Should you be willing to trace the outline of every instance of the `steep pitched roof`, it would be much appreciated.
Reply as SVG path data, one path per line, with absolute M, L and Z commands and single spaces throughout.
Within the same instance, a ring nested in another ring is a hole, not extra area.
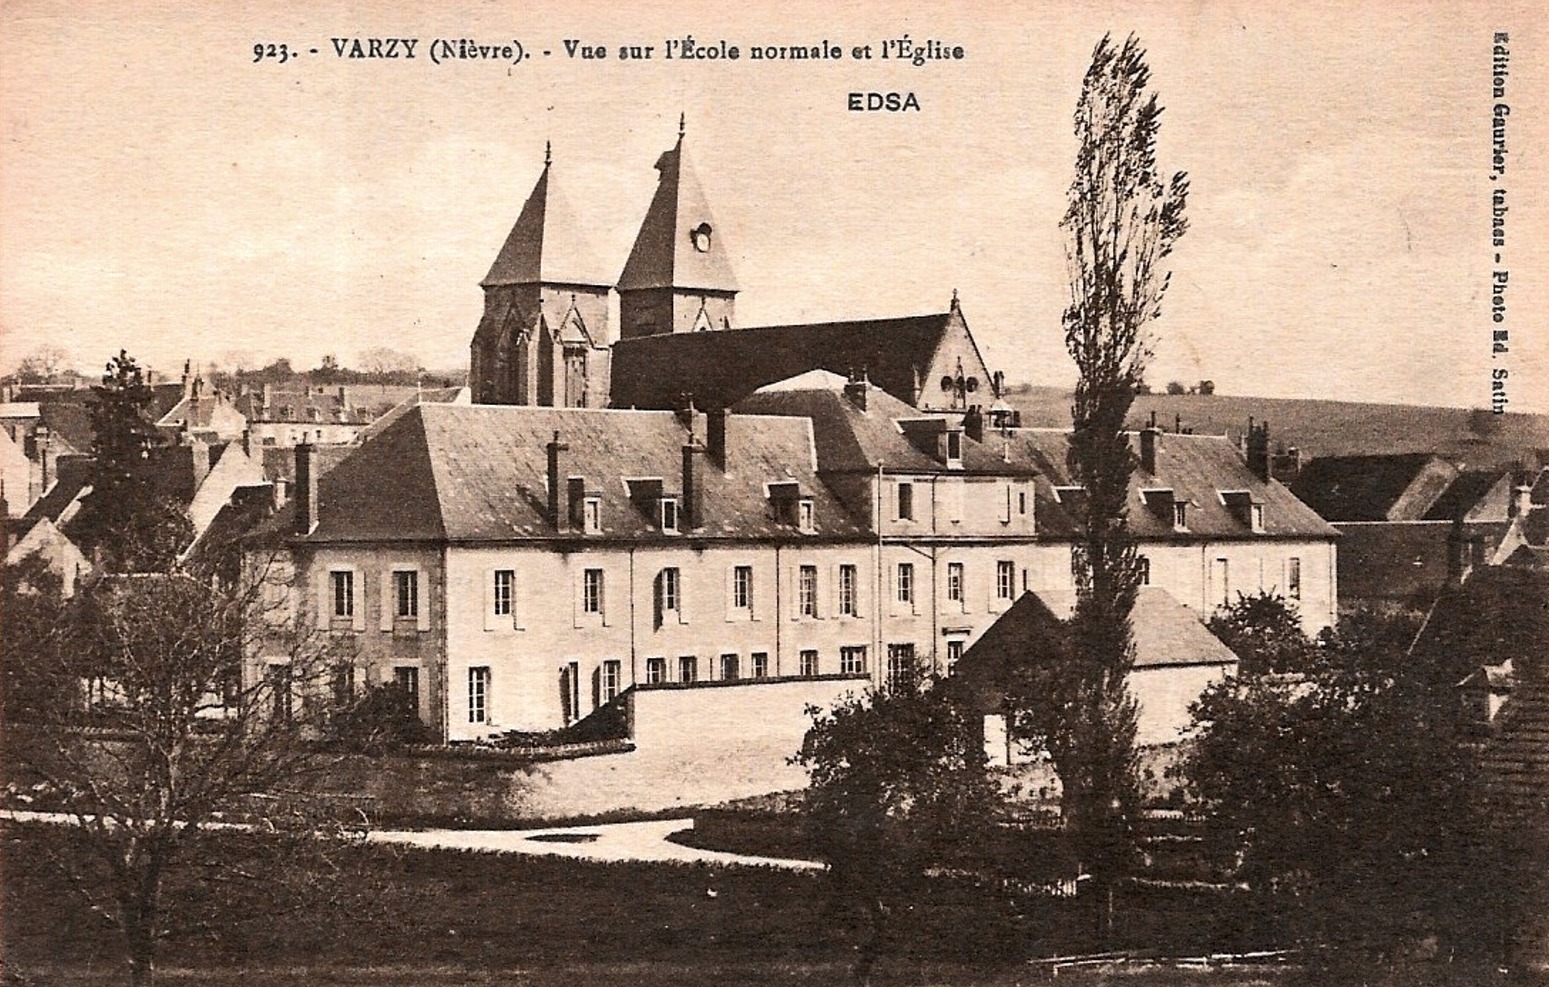
M 1429 452 L 1386 455 L 1319 457 L 1303 467 L 1292 483 L 1293 491 L 1321 516 L 1331 521 L 1419 520 L 1454 480 L 1455 471 Z
M 1423 516 L 1423 520 L 1449 521 L 1459 517 L 1467 517 L 1502 480 L 1511 476 L 1511 470 L 1467 470 L 1460 472 L 1454 480 L 1430 506 Z M 1510 492 L 1508 483 L 1507 496 Z
M 874 386 L 868 385 L 865 411 L 844 394 L 845 382 L 836 375 L 810 372 L 796 380 L 763 387 L 734 406 L 738 413 L 803 417 L 811 420 L 817 447 L 819 469 L 824 472 L 873 472 L 881 467 L 890 472 L 946 472 L 946 464 L 910 441 L 900 423 L 926 423 L 919 411 Z M 1028 476 L 1032 471 L 1027 463 L 1009 463 L 991 445 L 963 437 L 961 473 Z M 943 419 L 927 419 L 943 425 Z
M 56 475 L 50 487 L 28 510 L 24 516 L 30 519 L 45 518 L 57 524 L 68 517 L 71 506 L 79 500 L 90 486 L 94 461 L 90 457 L 80 456 L 61 456 L 56 463 Z
M 1277 481 L 1260 481 L 1227 437 L 1166 433 L 1158 439 L 1155 474 L 1136 466 L 1128 499 L 1130 528 L 1138 537 L 1154 541 L 1175 538 L 1250 538 L 1289 537 L 1324 539 L 1337 537 L 1339 532 Z M 1056 538 L 1076 532 L 1075 514 L 1054 488 L 1074 486 L 1068 464 L 1070 432 L 1065 430 L 1021 429 L 1014 432 L 1010 444 L 1011 460 L 1030 464 L 1038 471 L 1036 513 L 1039 535 Z M 1170 517 L 1162 517 L 1148 505 L 1141 492 L 1150 489 L 1171 489 L 1173 500 L 1186 502 L 1186 532 L 1176 532 Z M 1263 509 L 1263 532 L 1253 533 L 1251 525 L 1223 501 L 1223 492 L 1244 492 Z M 1139 435 L 1131 432 L 1131 445 L 1138 453 Z
M 546 160 L 544 168 L 481 286 L 488 287 L 500 285 L 554 283 L 606 286 L 610 280 L 600 273 L 603 269 L 568 204 L 551 181 L 552 164 Z
M 677 146 L 661 155 L 655 166 L 660 173 L 658 185 L 617 285 L 620 291 L 668 287 L 733 292 L 738 288 L 722 235 L 712 216 L 702 190 L 686 154 L 681 134 Z M 694 236 L 702 230 L 703 240 Z
M 694 333 L 665 334 L 623 340 L 613 346 L 612 403 L 614 407 L 669 408 L 680 406 L 684 393 L 692 393 L 699 407 L 731 406 L 765 385 L 819 369 L 846 376 L 864 371 L 869 380 L 906 404 L 916 402 L 921 375 L 927 373 L 954 316 L 949 312 L 899 318 L 790 325 Z
M 587 536 L 571 531 L 557 532 L 547 515 L 547 446 L 556 431 L 567 446 L 559 466 L 563 477 L 584 477 L 586 494 L 601 497 L 602 531 L 590 537 L 661 537 L 657 517 L 630 499 L 627 479 L 657 478 L 666 493 L 682 492 L 682 448 L 690 435 L 676 414 L 507 406 L 419 405 L 335 467 L 319 484 L 319 523 L 307 541 L 342 541 L 575 539 Z M 816 477 L 810 424 L 800 419 L 732 416 L 728 422 L 724 470 L 704 455 L 695 456 L 696 496 L 704 526 L 692 538 L 862 537 L 862 528 Z M 802 536 L 771 512 L 766 485 L 772 481 L 794 481 L 814 503 L 815 532 Z M 706 434 L 702 419 L 696 434 Z

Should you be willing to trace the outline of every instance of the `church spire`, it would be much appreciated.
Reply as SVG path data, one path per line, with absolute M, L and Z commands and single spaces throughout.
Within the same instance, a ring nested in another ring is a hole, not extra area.
M 605 286 L 609 280 L 600 273 L 602 268 L 563 197 L 552 186 L 553 162 L 551 144 L 546 141 L 543 170 L 482 284 L 486 288 L 498 285 L 558 283 Z

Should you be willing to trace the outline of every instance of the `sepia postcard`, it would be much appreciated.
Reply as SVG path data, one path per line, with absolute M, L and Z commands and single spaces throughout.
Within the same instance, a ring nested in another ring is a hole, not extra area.
M 6 514 L 0 928 L 5 983 L 132 980 L 382 983 L 1008 983 L 1161 964 L 1136 983 L 1376 982 L 1458 984 L 1451 962 L 1524 983 L 1549 967 L 1549 711 L 1549 23 L 1531 2 L 816 2 L 740 5 L 687 0 L 207 3 L 0 1 L 0 501 Z M 1093 615 L 1123 614 L 1107 711 L 1128 739 L 1113 797 L 1071 783 L 1082 691 L 1027 657 L 1080 653 Z M 1386 756 L 1357 757 L 1309 726 L 1305 776 L 1266 739 L 1381 695 L 1358 725 Z M 846 772 L 870 764 L 895 802 L 858 808 Z M 1123 470 L 1109 514 L 1095 432 L 1106 421 Z M 1134 330 L 1110 368 L 1078 354 Z M 242 627 L 214 617 L 248 579 Z M 940 768 L 967 760 L 978 781 L 942 787 Z M 155 649 L 188 651 L 180 669 L 148 672 Z M 1337 965 L 1356 950 L 1386 981 Z M 1119 518 L 1118 548 L 1093 533 Z

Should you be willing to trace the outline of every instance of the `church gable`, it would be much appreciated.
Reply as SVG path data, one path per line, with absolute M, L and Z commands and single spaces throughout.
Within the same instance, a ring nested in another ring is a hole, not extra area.
M 917 390 L 912 403 L 923 410 L 941 410 L 962 411 L 973 406 L 987 407 L 996 399 L 994 380 L 964 319 L 955 294 L 930 358 L 920 369 Z

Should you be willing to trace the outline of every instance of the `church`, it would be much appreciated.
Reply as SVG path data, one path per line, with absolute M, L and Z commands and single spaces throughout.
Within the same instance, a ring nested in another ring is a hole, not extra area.
M 660 179 L 620 275 L 608 278 L 554 183 L 552 154 L 546 154 L 544 168 L 483 282 L 486 306 L 471 346 L 471 385 L 476 403 L 559 407 L 676 410 L 691 404 L 706 411 L 728 408 L 769 384 L 818 370 L 866 380 L 921 412 L 962 412 L 990 406 L 1000 396 L 1001 376 L 991 374 L 963 316 L 955 291 L 947 311 L 909 317 L 749 328 L 738 325 L 734 311 L 738 287 L 727 248 L 687 154 L 681 122 L 677 143 L 655 162 Z M 618 326 L 610 323 L 610 292 L 617 290 Z

